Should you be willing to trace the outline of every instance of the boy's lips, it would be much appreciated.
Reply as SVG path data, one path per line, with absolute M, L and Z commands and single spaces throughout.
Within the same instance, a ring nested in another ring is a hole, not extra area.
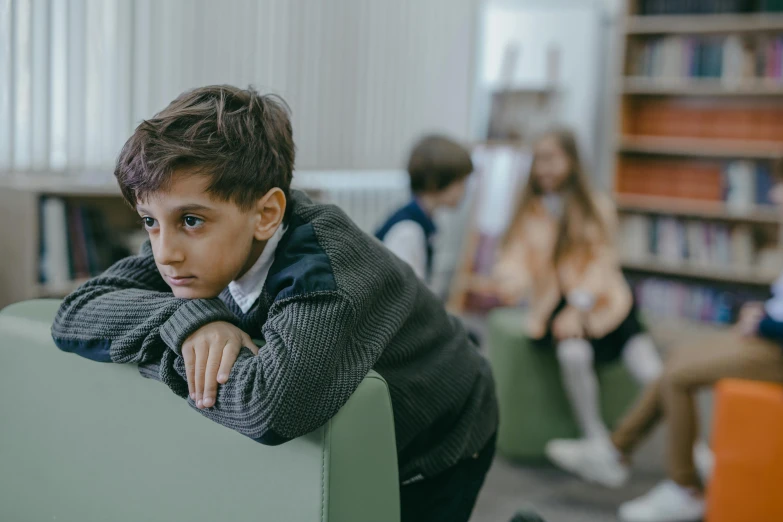
M 196 280 L 195 276 L 169 276 L 165 276 L 165 278 L 171 285 L 176 286 L 187 286 Z

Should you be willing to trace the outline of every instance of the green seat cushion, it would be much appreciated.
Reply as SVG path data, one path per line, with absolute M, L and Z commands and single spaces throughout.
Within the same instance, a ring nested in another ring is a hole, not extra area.
M 544 458 L 544 448 L 547 442 L 554 438 L 573 438 L 581 436 L 572 414 L 571 408 L 562 385 L 559 367 L 554 348 L 550 349 L 534 346 L 526 335 L 524 310 L 512 308 L 502 308 L 491 311 L 488 318 L 488 345 L 489 357 L 495 376 L 500 413 L 500 423 L 498 437 L 498 452 L 511 459 L 536 460 Z M 613 426 L 635 399 L 639 388 L 620 361 L 597 366 L 602 414 L 608 426 Z

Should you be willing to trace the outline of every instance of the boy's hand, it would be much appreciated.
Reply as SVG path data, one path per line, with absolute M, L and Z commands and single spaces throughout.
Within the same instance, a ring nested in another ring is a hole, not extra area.
M 736 329 L 740 335 L 748 337 L 753 336 L 757 333 L 758 327 L 765 314 L 764 303 L 760 302 L 751 302 L 744 304 L 740 310 L 738 320 L 735 326 Z
M 202 327 L 189 336 L 183 344 L 181 350 L 185 365 L 190 398 L 195 401 L 198 409 L 212 407 L 215 403 L 217 385 L 225 383 L 242 347 L 248 347 L 255 355 L 259 351 L 248 334 L 232 324 L 223 321 L 210 323 Z

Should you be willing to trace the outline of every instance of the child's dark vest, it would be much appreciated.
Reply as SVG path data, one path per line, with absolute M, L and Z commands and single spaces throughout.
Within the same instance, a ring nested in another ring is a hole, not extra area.
M 386 235 L 393 226 L 400 222 L 408 220 L 413 221 L 422 227 L 426 240 L 426 277 L 429 281 L 432 273 L 433 255 L 433 237 L 436 231 L 435 223 L 432 220 L 424 211 L 415 198 L 405 206 L 401 208 L 391 215 L 388 219 L 377 231 L 374 235 L 382 242 Z

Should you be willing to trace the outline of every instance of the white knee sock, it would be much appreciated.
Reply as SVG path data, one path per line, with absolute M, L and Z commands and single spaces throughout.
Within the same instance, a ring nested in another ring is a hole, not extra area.
M 648 334 L 640 334 L 631 338 L 623 349 L 622 356 L 624 364 L 637 381 L 643 384 L 648 384 L 658 378 L 662 372 L 663 366 L 659 355 L 651 338 Z
M 568 339 L 557 343 L 557 355 L 560 365 L 563 383 L 577 421 L 585 437 L 605 441 L 609 440 L 608 430 L 602 420 L 600 414 L 598 387 L 597 378 L 593 366 L 593 354 L 592 347 L 589 342 L 583 339 Z

